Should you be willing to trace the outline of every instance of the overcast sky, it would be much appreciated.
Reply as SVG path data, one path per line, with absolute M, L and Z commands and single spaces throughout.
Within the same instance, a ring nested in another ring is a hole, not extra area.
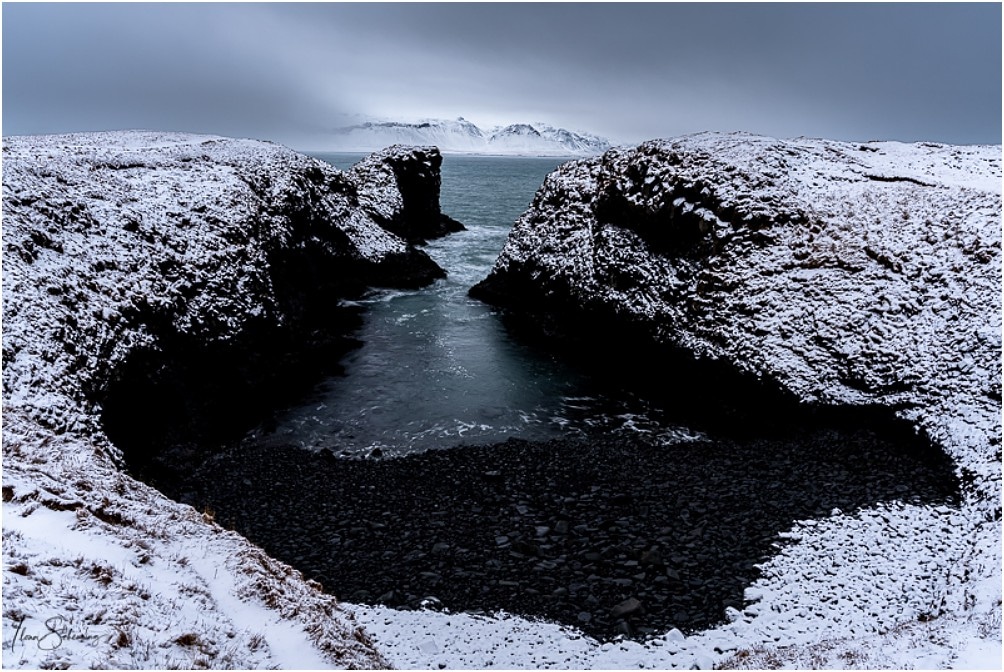
M 1001 142 L 1001 6 L 997 4 L 788 5 L 664 4 L 473 4 L 33 5 L 3 4 L 3 134 L 134 128 L 193 131 L 274 139 L 304 149 L 323 147 L 326 131 L 362 118 L 405 120 L 464 117 L 481 125 L 538 120 L 627 142 L 705 130 L 744 130 L 782 137 L 803 135 L 853 140 L 888 139 L 997 144 Z

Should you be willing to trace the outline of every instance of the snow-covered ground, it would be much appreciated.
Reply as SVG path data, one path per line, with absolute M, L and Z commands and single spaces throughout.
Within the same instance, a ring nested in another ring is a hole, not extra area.
M 8 668 L 151 668 L 155 669 L 376 667 L 386 663 L 336 600 L 236 534 L 216 526 L 208 515 L 170 502 L 150 488 L 112 470 L 95 467 L 94 445 L 74 437 L 53 438 L 40 432 L 20 410 L 4 407 L 3 601 L 3 667 Z M 20 466 L 17 460 L 28 455 L 45 462 Z
M 6 138 L 3 147 L 3 661 L 4 667 L 375 667 L 386 662 L 336 599 L 243 539 L 213 523 L 211 515 L 174 502 L 123 473 L 118 452 L 101 429 L 98 401 L 115 368 L 137 348 L 154 347 L 165 330 L 211 341 L 232 339 L 249 323 L 261 325 L 293 318 L 280 304 L 271 273 L 274 256 L 309 244 L 323 249 L 333 264 L 378 277 L 403 258 L 406 269 L 439 270 L 431 260 L 379 225 L 358 198 L 373 189 L 387 191 L 382 161 L 350 177 L 325 164 L 270 143 L 178 134 L 127 132 Z M 431 161 L 428 151 L 388 150 L 420 172 Z
M 678 336 L 694 351 L 725 358 L 776 379 L 805 399 L 889 404 L 926 431 L 955 459 L 967 491 L 962 507 L 922 507 L 893 502 L 800 523 L 778 537 L 779 549 L 728 624 L 688 636 L 674 630 L 647 642 L 595 642 L 570 629 L 515 617 L 397 611 L 342 603 L 212 520 L 212 513 L 177 504 L 125 474 L 99 424 L 92 393 L 115 364 L 155 336 L 130 317 L 138 307 L 168 315 L 176 329 L 238 331 L 243 321 L 271 313 L 266 249 L 296 239 L 289 212 L 309 206 L 343 231 L 354 256 L 372 264 L 408 250 L 403 241 L 381 229 L 338 185 L 345 178 L 328 167 L 273 144 L 171 134 L 125 133 L 4 140 L 3 375 L 3 667 L 237 667 L 570 668 L 663 668 L 722 665 L 998 669 L 1001 652 L 1000 393 L 1000 148 L 772 140 L 743 135 L 691 137 L 567 165 L 549 179 L 529 212 L 518 223 L 496 269 L 503 271 L 532 256 L 546 270 L 623 308 L 682 326 Z M 724 266 L 652 254 L 637 232 L 593 218 L 595 199 L 620 195 L 641 212 L 665 212 L 664 205 L 701 219 L 727 252 Z M 605 282 L 620 279 L 616 293 Z
M 763 566 L 763 576 L 746 596 L 752 603 L 727 626 L 690 638 L 687 650 L 719 663 L 894 667 L 998 666 L 1001 647 L 1001 227 L 1001 147 L 887 143 L 854 144 L 804 139 L 785 141 L 743 134 L 702 134 L 661 141 L 566 164 L 550 175 L 514 229 L 482 292 L 515 310 L 535 303 L 544 310 L 590 307 L 598 320 L 626 320 L 647 326 L 648 336 L 776 382 L 808 403 L 884 405 L 925 432 L 955 460 L 965 495 L 960 509 L 946 510 L 892 504 L 801 523 L 784 536 L 799 540 Z M 730 632 L 728 649 L 710 641 Z M 535 286 L 536 296 L 518 294 Z

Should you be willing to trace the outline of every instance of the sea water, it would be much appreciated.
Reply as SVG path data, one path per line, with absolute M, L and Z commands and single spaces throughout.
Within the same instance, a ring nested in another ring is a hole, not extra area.
M 603 389 L 586 374 L 554 355 L 515 340 L 508 334 L 496 309 L 468 297 L 467 290 L 487 275 L 499 253 L 515 220 L 527 207 L 544 177 L 562 161 L 549 158 L 446 156 L 442 165 L 441 210 L 463 223 L 468 230 L 437 239 L 423 248 L 449 275 L 420 290 L 373 290 L 360 301 L 365 305 L 364 324 L 355 336 L 364 344 L 343 358 L 344 374 L 327 379 L 297 406 L 280 412 L 271 439 L 344 455 L 365 455 L 377 450 L 387 456 L 458 445 L 494 443 L 512 437 L 534 440 L 594 432 L 626 432 L 642 434 L 657 442 L 674 442 L 694 436 L 688 429 L 662 422 L 657 407 L 626 391 Z M 345 170 L 365 155 L 319 153 L 313 155 Z

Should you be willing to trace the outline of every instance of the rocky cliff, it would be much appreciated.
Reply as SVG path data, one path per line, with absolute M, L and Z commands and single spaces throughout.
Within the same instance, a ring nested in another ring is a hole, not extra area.
M 490 275 L 470 292 L 552 335 L 587 343 L 617 357 L 616 347 L 640 349 L 649 359 L 634 371 L 655 385 L 694 388 L 706 397 L 735 395 L 732 384 L 745 381 L 753 394 L 738 404 L 757 405 L 757 389 L 794 401 L 796 407 L 872 408 L 904 419 L 938 443 L 953 458 L 967 495 L 952 532 L 966 549 L 953 558 L 955 590 L 937 609 L 963 619 L 1000 618 L 1000 573 L 1001 379 L 1001 148 L 882 142 L 857 144 L 805 139 L 786 141 L 744 134 L 704 134 L 660 141 L 565 164 L 549 176 L 516 224 Z M 858 607 L 821 604 L 823 577 L 837 576 L 841 585 L 873 585 L 855 572 L 884 572 L 863 550 L 850 556 L 830 537 L 808 530 L 800 549 L 773 561 L 766 569 L 770 611 L 814 613 L 821 636 L 844 637 Z M 887 519 L 888 527 L 867 551 L 874 557 L 908 547 L 925 549 L 923 535 L 906 540 Z M 671 361 L 693 363 L 677 372 L 656 366 L 672 353 Z M 989 596 L 974 603 L 980 580 L 990 587 Z M 828 566 L 828 557 L 850 560 L 841 570 Z M 835 525 L 847 530 L 858 524 L 853 515 Z M 921 520 L 928 514 L 914 510 L 901 520 Z M 859 594 L 881 595 L 878 583 Z
M 358 191 L 359 201 L 370 215 L 385 228 L 412 242 L 420 242 L 463 230 L 463 225 L 440 211 L 440 193 L 442 156 L 436 148 L 406 148 L 396 145 L 386 150 L 372 154 L 353 166 L 349 174 L 360 187 Z
M 3 396 L 4 666 L 195 667 L 376 667 L 386 663 L 334 599 L 212 520 L 212 514 L 177 504 L 124 473 L 121 447 L 137 455 L 223 436 L 316 371 L 318 356 L 334 360 L 350 343 L 354 317 L 341 303 L 371 285 L 420 286 L 445 273 L 401 236 L 424 239 L 443 230 L 438 206 L 439 154 L 435 149 L 390 148 L 348 174 L 270 143 L 202 136 L 132 132 L 6 138 L 3 147 Z M 65 624 L 57 647 L 39 646 L 52 617 Z

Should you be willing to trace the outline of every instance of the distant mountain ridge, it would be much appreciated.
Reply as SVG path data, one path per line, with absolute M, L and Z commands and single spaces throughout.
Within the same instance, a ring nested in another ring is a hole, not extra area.
M 332 135 L 333 149 L 344 151 L 372 151 L 396 144 L 421 145 L 436 145 L 442 152 L 499 155 L 536 156 L 585 156 L 599 154 L 610 148 L 610 143 L 607 139 L 588 133 L 571 131 L 542 123 L 519 123 L 483 129 L 460 116 L 455 120 L 429 120 L 413 123 L 391 121 L 385 122 L 374 121 L 336 129 Z

